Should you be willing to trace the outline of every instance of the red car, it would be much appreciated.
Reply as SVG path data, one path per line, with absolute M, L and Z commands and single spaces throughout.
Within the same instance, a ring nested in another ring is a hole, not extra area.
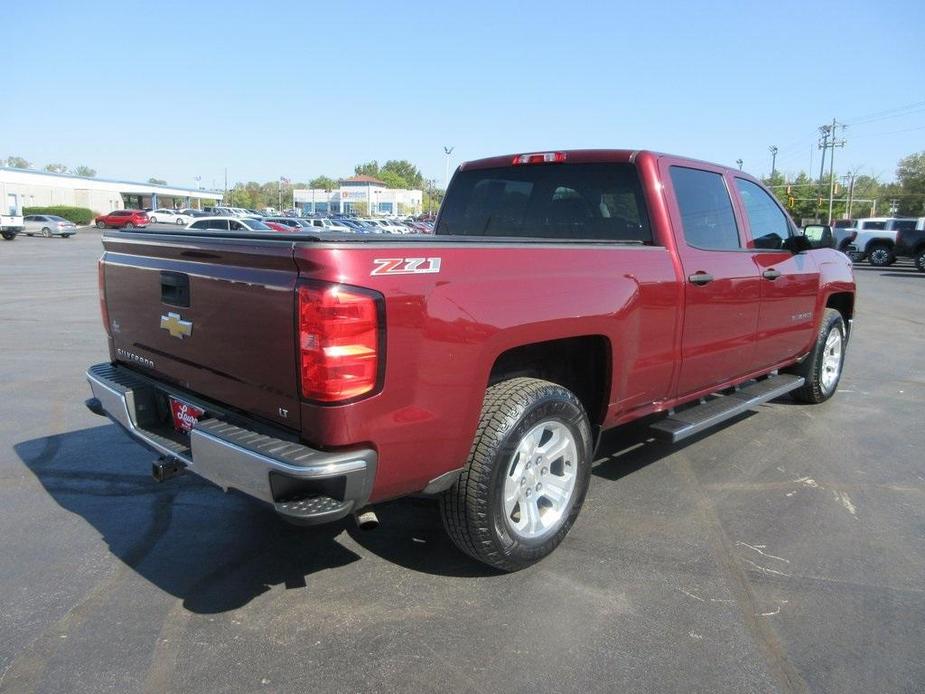
M 142 210 L 133 210 L 125 209 L 112 211 L 109 214 L 97 216 L 94 221 L 97 228 L 103 229 L 110 227 L 130 229 L 138 227 L 145 227 L 150 222 L 147 213 Z
M 261 221 L 275 231 L 287 233 L 298 230 L 277 222 L 264 220 L 259 220 Z

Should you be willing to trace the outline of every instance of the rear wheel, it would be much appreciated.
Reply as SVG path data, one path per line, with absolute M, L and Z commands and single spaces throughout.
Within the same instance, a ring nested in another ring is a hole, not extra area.
M 914 260 L 916 268 L 920 272 L 925 272 L 925 248 L 924 250 L 919 251 Z
M 134 223 L 130 222 L 127 222 L 124 227 L 126 229 L 130 230 L 135 228 L 135 227 Z
M 885 245 L 878 245 L 870 248 L 868 255 L 868 260 L 871 265 L 878 267 L 886 267 L 895 262 L 895 256 L 893 253 L 892 249 Z
M 152 216 L 153 217 L 149 217 L 149 222 L 152 223 L 157 223 L 157 218 Z
M 827 307 L 824 312 L 813 350 L 802 363 L 790 369 L 791 373 L 805 377 L 805 382 L 802 387 L 792 392 L 793 397 L 799 401 L 809 403 L 820 403 L 830 398 L 836 391 L 842 371 L 847 343 L 847 335 L 846 326 L 841 314 L 836 310 Z
M 5 240 L 10 241 L 15 239 L 17 234 L 13 231 L 3 230 L 5 231 L 0 232 L 0 236 L 2 236 L 2 239 Z
M 176 220 L 176 224 L 179 225 L 184 225 L 185 221 L 183 218 L 179 217 Z
M 498 569 L 513 571 L 527 567 L 551 553 L 565 537 L 578 515 L 588 487 L 593 446 L 590 424 L 582 406 L 573 393 L 558 385 L 537 379 L 516 378 L 493 385 L 487 390 L 477 431 L 466 467 L 458 480 L 441 498 L 440 506 L 446 531 L 457 546 L 475 559 Z
M 49 238 L 53 235 L 48 227 L 42 229 L 42 236 L 46 238 Z

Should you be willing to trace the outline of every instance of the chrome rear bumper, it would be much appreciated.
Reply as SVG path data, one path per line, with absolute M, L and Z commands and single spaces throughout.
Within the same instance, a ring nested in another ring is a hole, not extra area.
M 224 421 L 214 408 L 196 398 L 137 374 L 127 368 L 106 363 L 92 366 L 86 373 L 96 403 L 88 401 L 88 407 L 98 414 L 103 413 L 126 430 L 134 438 L 161 455 L 181 461 L 190 471 L 226 489 L 234 488 L 263 501 L 273 504 L 278 512 L 295 521 L 309 524 L 335 520 L 366 504 L 374 479 L 377 459 L 374 450 L 363 449 L 346 452 L 325 452 Z M 157 392 L 175 395 L 204 409 L 207 415 L 190 432 L 188 445 L 159 427 L 149 425 L 156 413 L 154 402 Z

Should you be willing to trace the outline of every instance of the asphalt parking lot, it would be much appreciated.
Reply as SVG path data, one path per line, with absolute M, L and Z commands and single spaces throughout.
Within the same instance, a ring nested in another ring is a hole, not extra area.
M 602 446 L 585 509 L 565 543 L 541 564 L 515 575 L 495 574 L 458 553 L 444 534 L 433 505 L 420 499 L 381 506 L 379 530 L 366 534 L 346 523 L 314 531 L 289 527 L 262 506 L 189 475 L 158 485 L 149 476 L 152 454 L 85 409 L 85 367 L 107 359 L 95 288 L 100 232 L 86 229 L 72 239 L 24 238 L 0 243 L 0 638 L 0 691 L 80 692 L 241 691 L 548 691 L 909 692 L 925 690 L 925 556 L 925 276 L 904 261 L 886 270 L 858 266 L 858 309 L 841 390 L 821 406 L 796 405 L 785 397 L 685 445 L 654 444 L 638 428 L 609 433 Z

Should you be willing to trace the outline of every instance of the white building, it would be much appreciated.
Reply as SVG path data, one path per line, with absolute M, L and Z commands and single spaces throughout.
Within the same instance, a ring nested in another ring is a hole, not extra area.
M 423 194 L 422 190 L 390 189 L 380 180 L 366 176 L 356 176 L 341 180 L 340 187 L 334 190 L 312 189 L 297 189 L 293 191 L 294 205 L 305 214 L 355 213 L 365 208 L 369 214 L 389 216 L 396 215 L 417 215 L 422 212 Z
M 203 200 L 221 200 L 223 196 L 221 192 L 198 190 L 172 186 L 84 177 L 67 174 L 59 174 L 23 169 L 0 167 L 0 200 L 5 204 L 15 198 L 21 207 L 42 207 L 60 205 L 88 208 L 98 213 L 107 213 L 115 209 L 128 208 L 187 207 L 201 207 Z

